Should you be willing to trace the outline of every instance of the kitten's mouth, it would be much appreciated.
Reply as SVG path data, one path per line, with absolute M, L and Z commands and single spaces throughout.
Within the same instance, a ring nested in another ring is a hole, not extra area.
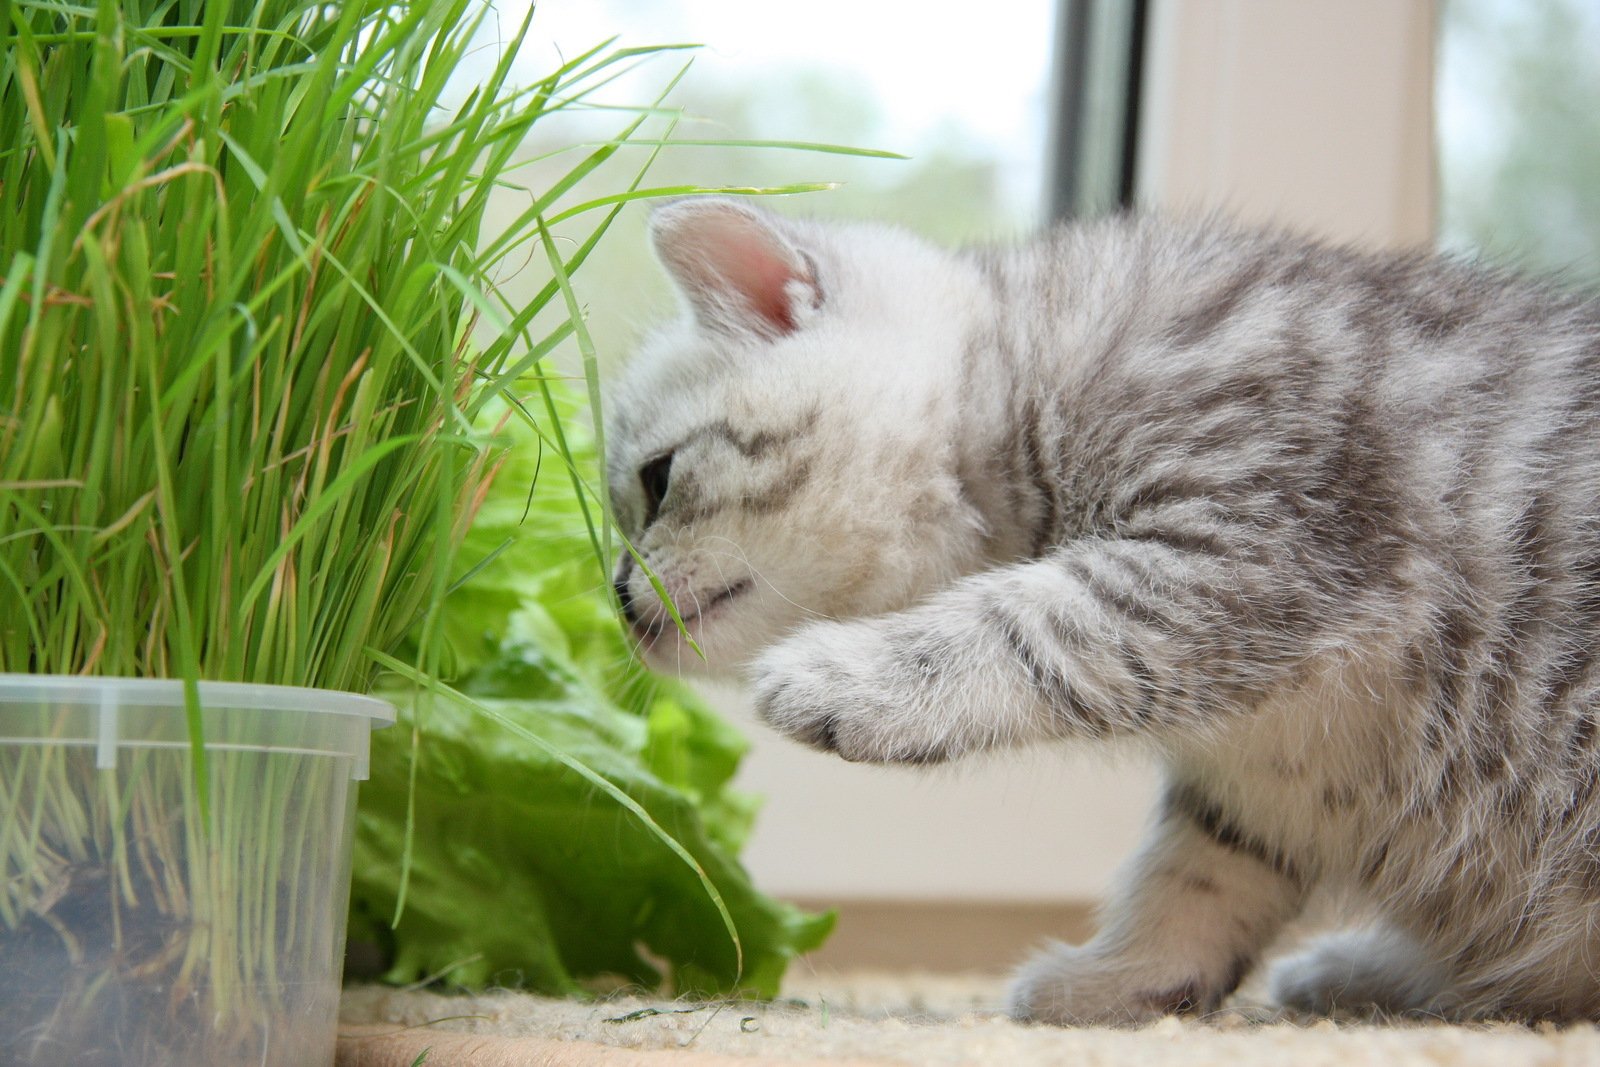
M 686 612 L 680 610 L 680 617 L 685 627 L 690 627 L 694 622 L 708 618 L 719 611 L 729 602 L 750 590 L 753 585 L 750 579 L 741 579 L 708 598 L 702 599 L 690 598 L 690 602 L 698 605 L 694 610 Z M 649 623 L 643 621 L 635 622 L 633 626 L 634 633 L 648 645 L 652 645 L 665 633 L 676 628 L 676 624 L 663 605 Z

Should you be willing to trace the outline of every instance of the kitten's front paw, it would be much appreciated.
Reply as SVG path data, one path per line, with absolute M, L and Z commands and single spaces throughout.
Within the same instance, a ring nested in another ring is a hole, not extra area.
M 1007 995 L 1007 1010 L 1018 1021 L 1040 1022 L 1061 1026 L 1138 1026 L 1172 1014 L 1206 1013 L 1215 1009 L 1230 991 L 1222 988 L 1227 982 L 1209 982 L 1182 969 L 1182 960 L 1130 960 L 1103 954 L 1091 947 L 1057 944 L 1033 957 L 1019 970 Z
M 930 708 L 901 669 L 889 636 L 879 627 L 867 622 L 837 623 L 814 623 L 759 656 L 750 670 L 757 713 L 775 729 L 814 747 L 852 761 L 921 763 L 940 762 L 961 752 L 963 745 L 939 724 L 939 708 Z

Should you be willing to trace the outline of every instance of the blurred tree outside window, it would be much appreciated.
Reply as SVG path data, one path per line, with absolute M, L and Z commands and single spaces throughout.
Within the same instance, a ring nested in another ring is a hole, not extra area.
M 1441 243 L 1446 249 L 1471 252 L 1520 267 L 1553 272 L 1577 287 L 1600 285 L 1600 5 L 1591 0 L 1446 0 L 1442 10 L 1437 87 Z

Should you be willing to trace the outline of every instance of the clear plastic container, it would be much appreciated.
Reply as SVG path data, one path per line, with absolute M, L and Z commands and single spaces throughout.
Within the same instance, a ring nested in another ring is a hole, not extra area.
M 312 1065 L 333 1063 L 357 785 L 367 774 L 370 730 L 394 722 L 395 708 L 381 700 L 333 691 L 227 683 L 200 683 L 210 818 L 199 803 L 182 682 L 0 674 L 0 1064 L 102 1065 Z

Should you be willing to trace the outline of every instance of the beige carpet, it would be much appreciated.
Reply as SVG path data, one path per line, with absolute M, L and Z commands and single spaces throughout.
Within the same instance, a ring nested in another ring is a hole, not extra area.
M 1590 1026 L 1532 1028 L 1502 1024 L 1466 1027 L 1432 1023 L 1372 1024 L 1285 1021 L 1245 1002 L 1201 1021 L 1169 1019 L 1138 1031 L 1072 1030 L 1016 1025 L 995 1010 L 1004 984 L 999 978 L 858 974 L 793 976 L 786 996 L 775 1003 L 689 1004 L 622 996 L 587 1002 L 553 1000 L 512 993 L 455 998 L 426 992 L 360 987 L 345 992 L 338 1067 L 747 1067 L 754 1064 L 871 1064 L 1102 1067 L 1266 1067 L 1508 1067 L 1600 1064 L 1600 1029 Z

